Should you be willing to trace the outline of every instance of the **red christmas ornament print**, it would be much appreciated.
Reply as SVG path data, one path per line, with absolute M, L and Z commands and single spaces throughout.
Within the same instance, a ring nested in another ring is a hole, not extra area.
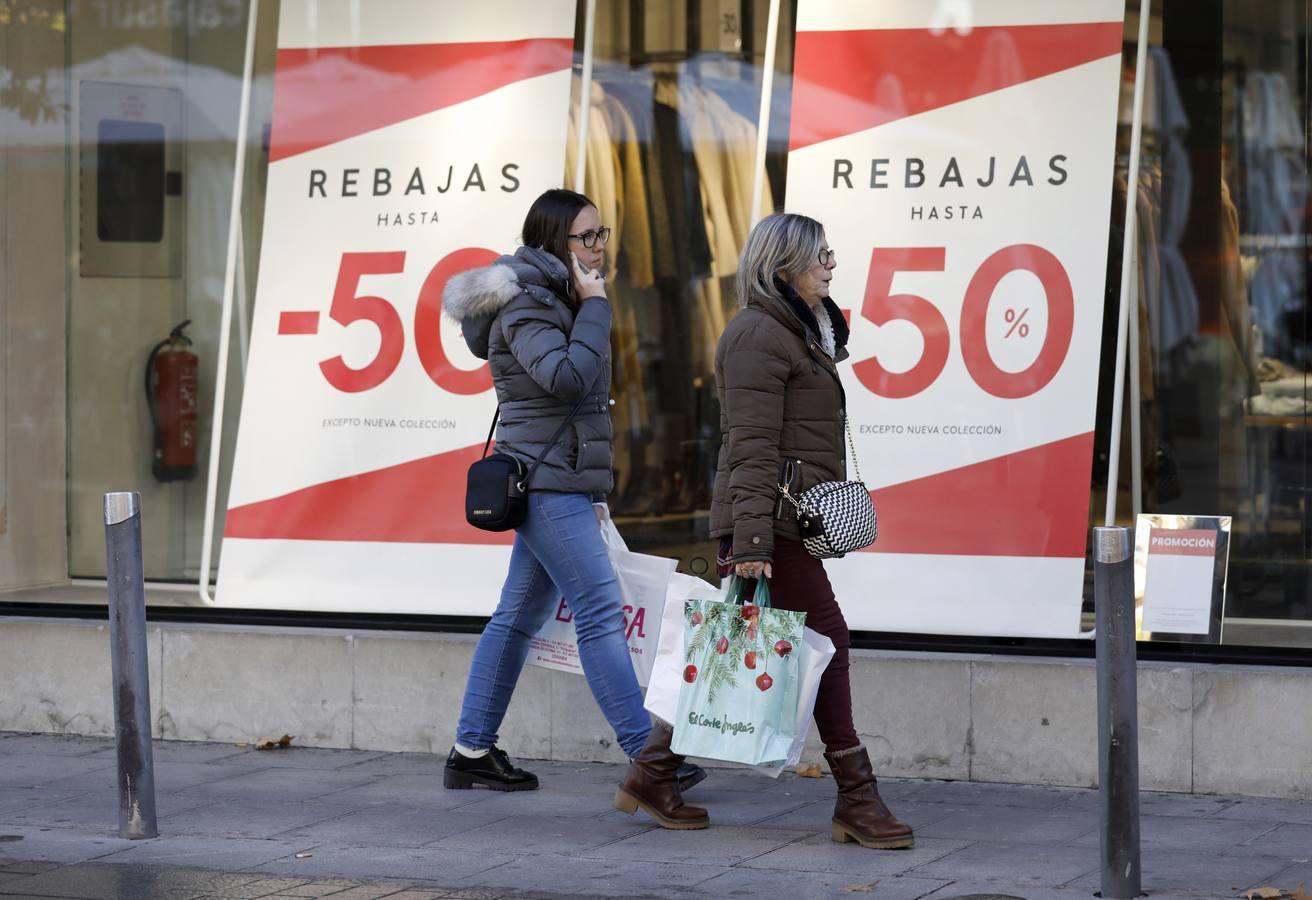
M 757 655 L 756 651 L 753 650 L 746 653 L 744 659 L 744 665 L 749 669 L 755 669 L 756 665 L 756 659 Z
M 755 680 L 759 690 L 763 692 L 769 690 L 773 683 L 773 679 L 766 673 L 764 673 Z
M 786 640 L 779 640 L 774 646 L 775 652 L 781 657 L 787 656 L 793 648 L 790 642 Z
M 716 651 L 720 654 L 725 654 L 729 648 L 729 641 L 727 636 L 722 636 L 716 644 Z
M 760 607 L 755 604 L 746 604 L 742 609 L 742 617 L 747 620 L 752 620 L 760 617 Z
M 684 681 L 688 683 L 694 682 L 697 676 L 698 671 L 695 665 L 688 665 L 685 669 L 683 675 Z
M 691 625 L 696 626 L 701 625 L 704 620 L 703 614 L 699 611 L 693 613 L 691 617 Z

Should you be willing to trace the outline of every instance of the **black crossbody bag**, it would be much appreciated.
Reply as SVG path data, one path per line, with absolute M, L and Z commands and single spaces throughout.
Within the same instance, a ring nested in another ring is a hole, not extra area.
M 515 529 L 523 523 L 527 515 L 528 484 L 535 470 L 572 422 L 591 394 L 591 385 L 561 424 L 541 454 L 526 467 L 519 459 L 508 454 L 488 452 L 499 418 L 499 405 L 495 414 L 480 460 L 471 465 L 468 471 L 466 501 L 466 520 L 470 525 L 483 530 L 499 532 Z

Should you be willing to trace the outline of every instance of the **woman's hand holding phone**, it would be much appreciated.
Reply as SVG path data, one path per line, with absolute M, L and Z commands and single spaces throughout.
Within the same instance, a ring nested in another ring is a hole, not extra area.
M 576 294 L 580 300 L 592 297 L 606 298 L 604 275 L 598 270 L 589 269 L 582 264 L 572 251 L 570 255 L 573 269 L 573 280 Z

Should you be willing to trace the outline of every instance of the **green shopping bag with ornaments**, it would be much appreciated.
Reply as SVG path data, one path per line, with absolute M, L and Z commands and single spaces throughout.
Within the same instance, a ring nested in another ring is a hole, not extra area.
M 772 609 L 767 581 L 734 578 L 725 601 L 687 600 L 684 607 L 684 666 L 671 747 L 677 754 L 758 765 L 787 760 L 794 735 L 801 678 L 798 648 L 802 647 L 806 613 Z

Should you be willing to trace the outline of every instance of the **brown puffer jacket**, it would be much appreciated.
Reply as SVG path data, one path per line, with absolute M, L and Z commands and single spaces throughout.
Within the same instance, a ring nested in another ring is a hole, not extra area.
M 757 296 L 730 321 L 718 344 L 715 365 L 721 416 L 722 441 L 710 519 L 711 537 L 733 536 L 733 561 L 772 560 L 775 534 L 799 541 L 795 511 L 777 490 L 789 461 L 795 464 L 790 490 L 795 495 L 820 482 L 846 479 L 844 423 L 846 397 L 835 365 L 847 357 L 848 326 L 834 302 L 823 300 L 835 333 L 836 356 L 832 359 L 822 347 L 816 318 L 804 301 L 784 282 L 774 281 L 782 297 Z

